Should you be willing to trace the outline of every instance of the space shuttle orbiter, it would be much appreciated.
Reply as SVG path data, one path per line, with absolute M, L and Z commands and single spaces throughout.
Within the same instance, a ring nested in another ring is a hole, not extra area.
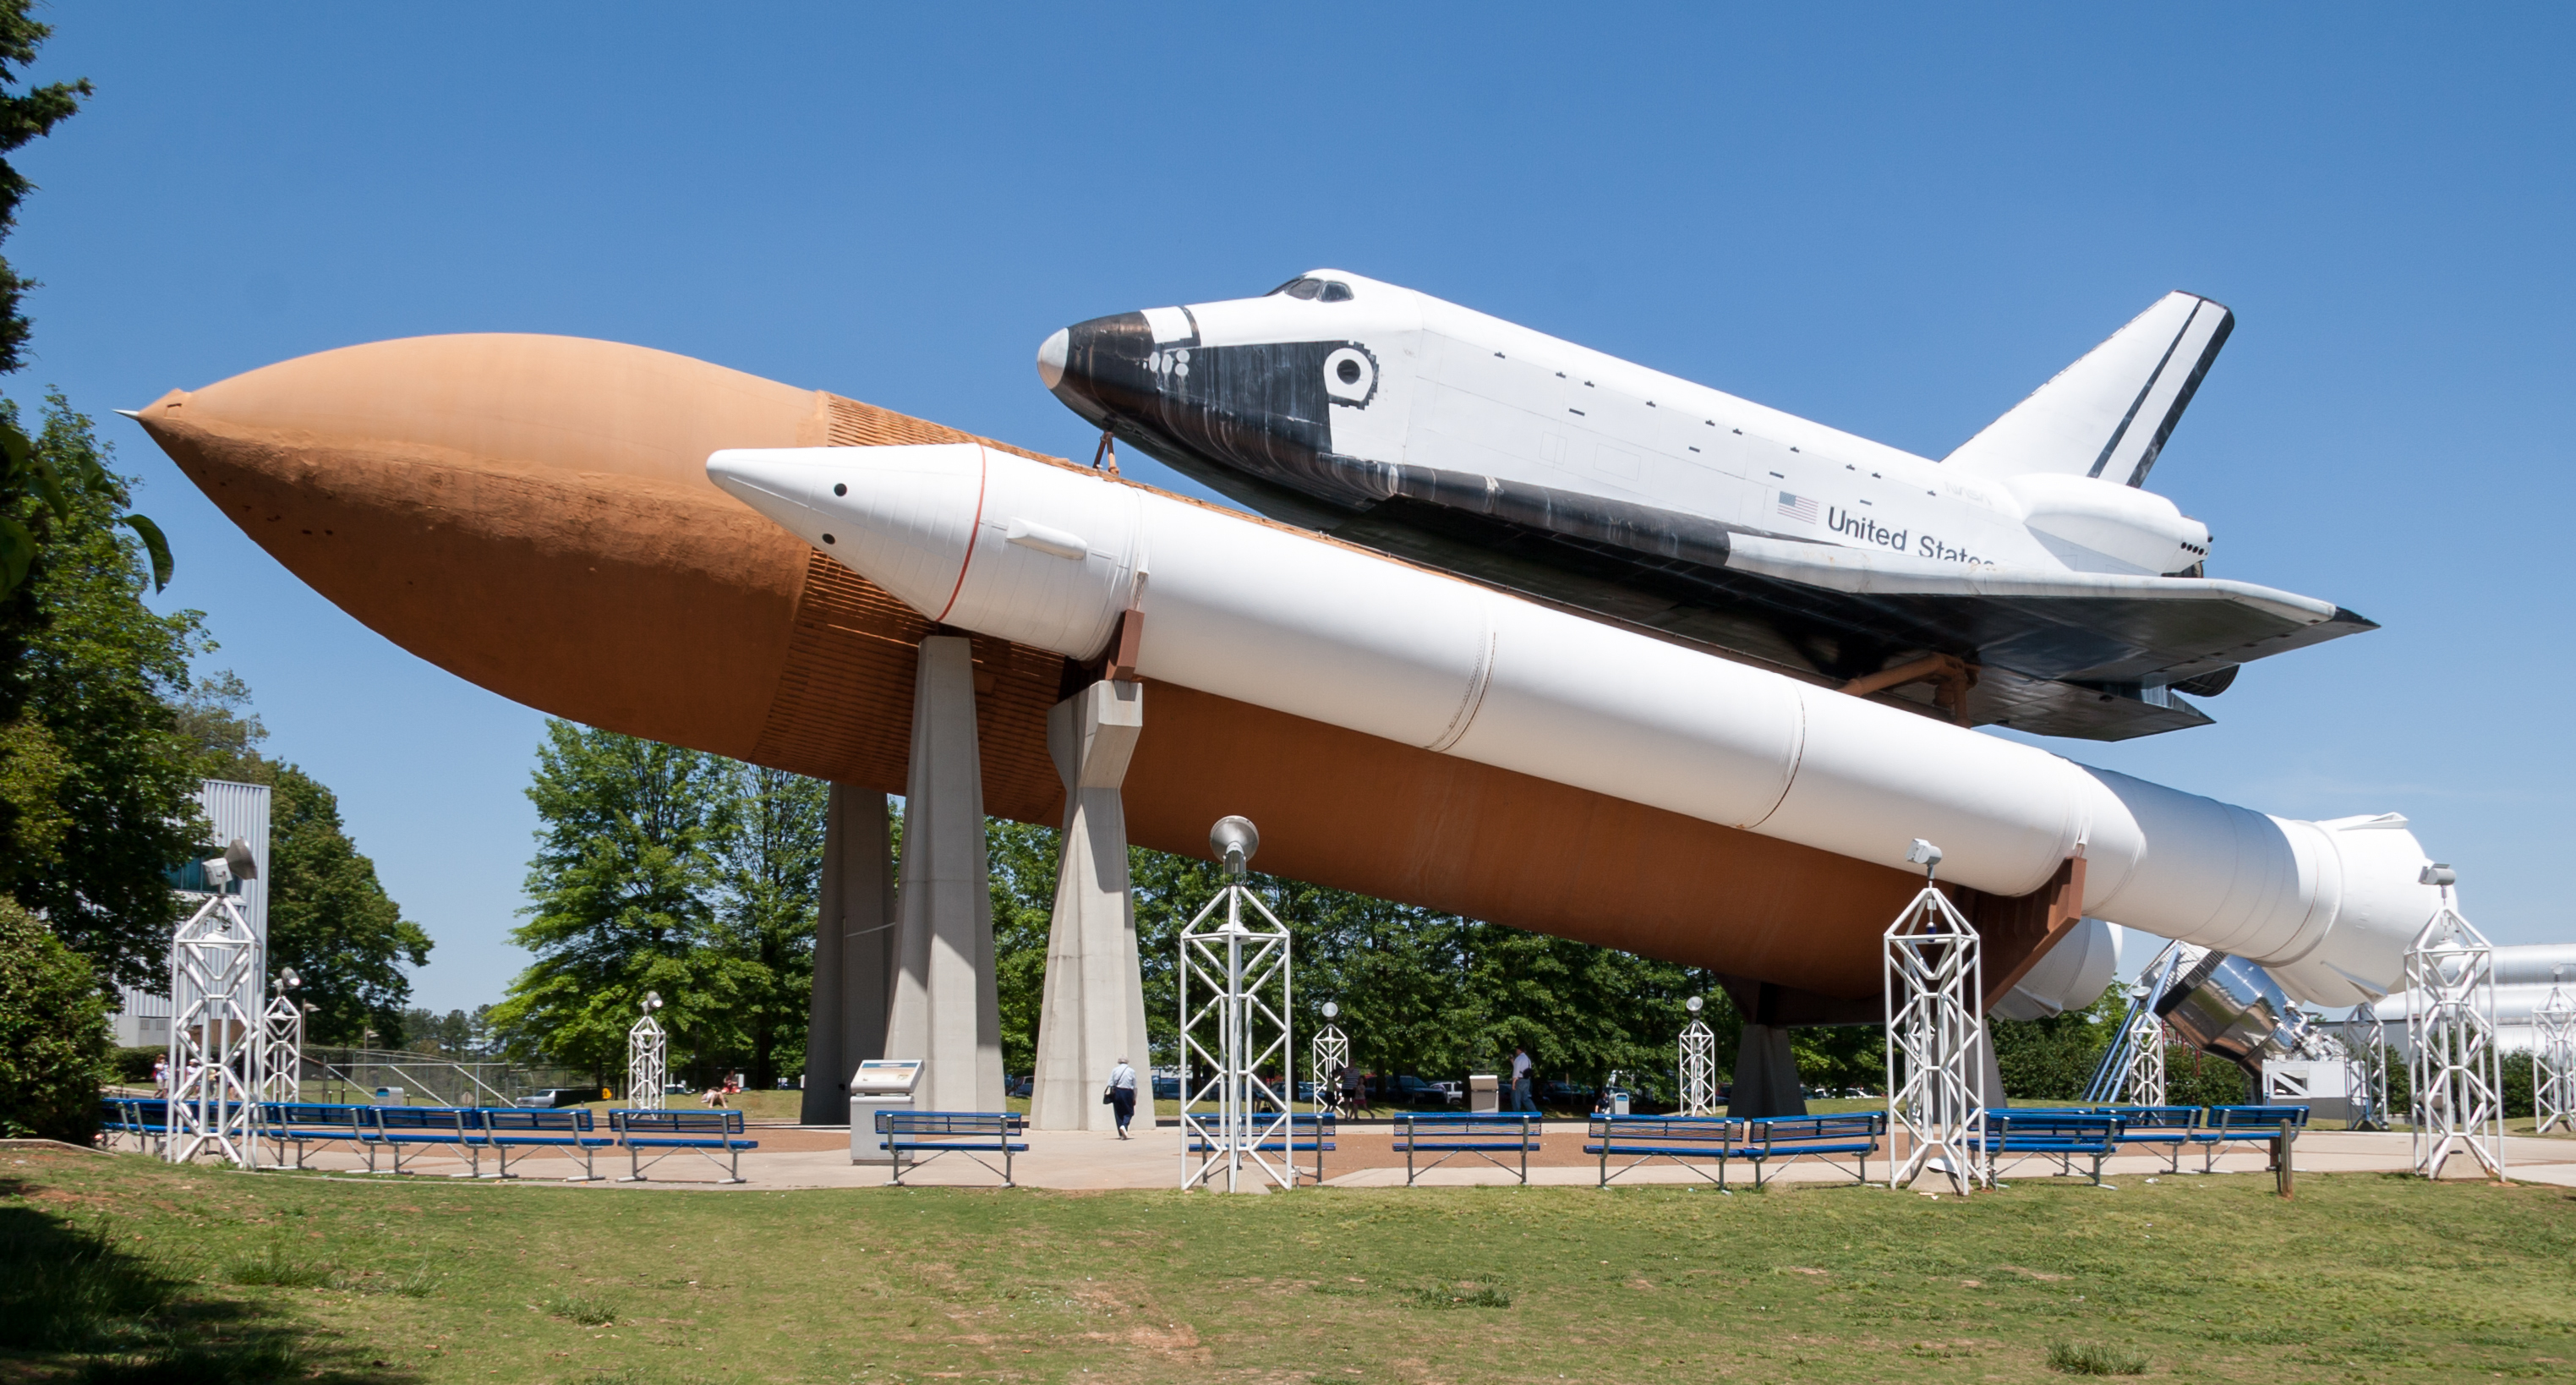
M 1042 382 L 1090 423 L 1264 514 L 1554 604 L 1967 724 L 2004 724 L 2042 734 L 2114 741 L 2208 722 L 2184 696 L 2221 693 L 2245 663 L 2375 626 L 2331 602 L 2206 575 L 2210 531 L 2143 484 L 2233 324 L 2226 307 L 2187 293 L 2170 293 L 1990 426 L 1937 462 L 1781 412 L 1394 285 L 1337 270 L 1313 270 L 1262 296 L 1099 317 L 1053 334 L 1038 354 Z

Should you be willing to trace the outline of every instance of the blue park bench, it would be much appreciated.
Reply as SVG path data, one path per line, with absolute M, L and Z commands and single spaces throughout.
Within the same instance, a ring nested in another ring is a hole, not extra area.
M 495 1177 L 510 1179 L 509 1162 L 512 1149 L 560 1148 L 580 1157 L 585 1172 L 575 1182 L 596 1179 L 594 1151 L 614 1144 L 612 1137 L 596 1135 L 594 1112 L 584 1107 L 564 1108 L 488 1108 L 482 1111 L 482 1144 L 494 1150 L 499 1165 Z
M 2103 1162 L 2117 1150 L 2123 1122 L 2114 1114 L 2017 1108 L 1991 1108 L 1986 1112 L 1983 1151 L 1998 1178 L 2007 1166 L 1998 1162 L 2000 1156 L 2014 1156 L 2014 1163 L 2033 1157 L 2055 1158 L 2064 1172 L 2072 1174 L 2072 1160 L 2080 1156 L 2092 1159 L 2091 1181 L 2099 1186 Z
M 2204 1172 L 2214 1170 L 2215 1159 L 2231 1143 L 2267 1142 L 2270 1148 L 2269 1170 L 2275 1173 L 2279 1194 L 2286 1198 L 2292 1195 L 2292 1147 L 2309 1120 L 2309 1106 L 2267 1105 L 2215 1105 L 2209 1108 L 2205 1123 L 2194 1134 L 2194 1141 L 2204 1147 Z
M 1887 1117 L 1883 1110 L 1818 1116 L 1747 1117 L 1736 1156 L 1754 1163 L 1756 1188 L 1762 1185 L 1766 1168 L 1775 1160 L 1783 1165 L 1801 1158 L 1817 1158 L 1830 1165 L 1843 1156 L 1857 1157 L 1856 1179 L 1867 1184 L 1867 1156 L 1879 1148 L 1885 1133 Z
M 1715 1185 L 1725 1188 L 1725 1164 L 1741 1136 L 1741 1120 L 1729 1117 L 1642 1116 L 1597 1116 L 1590 1121 L 1584 1152 L 1599 1157 L 1599 1186 L 1605 1189 L 1614 1178 L 1657 1159 L 1669 1159 L 1687 1170 L 1708 1177 L 1700 1162 L 1716 1165 Z M 1614 1172 L 1609 1163 L 1614 1157 L 1629 1160 Z
M 1290 1112 L 1283 1127 L 1272 1124 L 1279 1118 L 1274 1114 L 1261 1118 L 1264 1128 L 1254 1147 L 1259 1153 L 1286 1155 L 1292 1181 L 1302 1177 L 1320 1185 L 1324 1176 L 1322 1155 L 1336 1148 L 1337 1117 L 1333 1111 Z M 1214 1150 L 1199 1127 L 1192 1126 L 1188 1139 L 1188 1153 L 1206 1156 Z M 1298 1167 L 1295 1157 L 1302 1152 L 1315 1155 L 1311 1171 Z
M 740 1109 L 695 1109 L 661 1110 L 622 1109 L 609 1111 L 612 1133 L 630 1152 L 630 1176 L 618 1181 L 645 1181 L 644 1170 L 677 1153 L 695 1153 L 726 1170 L 727 1175 L 721 1182 L 740 1183 L 739 1152 L 759 1147 L 757 1141 L 741 1138 L 746 1127 Z M 660 1150 L 652 1161 L 641 1160 L 643 1150 Z
M 402 1173 L 406 1149 L 454 1149 L 469 1160 L 470 1176 L 479 1175 L 481 1112 L 474 1108 L 396 1106 L 366 1106 L 356 1128 L 356 1138 L 367 1156 L 369 1172 L 377 1172 L 377 1150 L 388 1151 L 394 1173 Z
M 1005 1186 L 1013 1186 L 1012 1157 L 1029 1146 L 1018 1138 L 1024 1131 L 1024 1117 L 1013 1113 L 946 1112 L 881 1109 L 875 1115 L 876 1127 L 892 1160 L 891 1183 L 901 1185 L 904 1171 L 946 1154 L 959 1153 L 989 1170 L 993 1166 L 981 1156 L 998 1153 L 1003 1160 L 999 1171 Z
M 1537 1113 L 1471 1114 L 1405 1114 L 1397 1119 L 1393 1151 L 1405 1154 L 1408 1186 L 1422 1173 L 1462 1154 L 1473 1155 L 1508 1171 L 1515 1167 L 1495 1156 L 1516 1153 L 1518 1180 L 1527 1185 L 1528 1154 L 1540 1144 L 1541 1118 Z M 1440 1157 L 1416 1168 L 1416 1153 L 1437 1153 Z
M 106 1144 L 113 1148 L 116 1138 L 125 1137 L 135 1140 L 137 1149 L 150 1149 L 155 1143 L 167 1141 L 169 1125 L 168 1100 L 157 1097 L 112 1096 L 102 1098 L 100 1117 L 101 1133 Z
M 293 1167 L 303 1169 L 306 1146 L 313 1144 L 360 1143 L 368 1107 L 341 1103 L 261 1102 L 258 1113 L 262 1137 L 276 1143 L 283 1161 L 287 1145 L 294 1145 Z
M 2171 1170 L 2178 1173 L 2181 1153 L 2196 1142 L 2202 1127 L 2202 1108 L 2195 1106 L 2089 1105 L 2062 1107 L 2012 1107 L 2016 1114 L 2053 1113 L 2116 1116 L 2122 1123 L 2116 1143 L 2124 1149 L 2130 1146 L 2160 1146 L 2167 1156 Z

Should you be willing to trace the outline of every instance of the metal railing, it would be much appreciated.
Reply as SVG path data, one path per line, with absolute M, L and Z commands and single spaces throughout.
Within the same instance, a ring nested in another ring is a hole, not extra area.
M 455 1107 L 512 1106 L 531 1093 L 553 1085 L 585 1085 L 579 1082 L 550 1083 L 538 1080 L 541 1074 L 501 1061 L 455 1060 L 416 1052 L 343 1048 L 307 1048 L 303 1057 L 301 1082 L 320 1085 L 320 1100 L 372 1103 L 378 1090 L 400 1089 L 403 1104 L 428 1104 Z

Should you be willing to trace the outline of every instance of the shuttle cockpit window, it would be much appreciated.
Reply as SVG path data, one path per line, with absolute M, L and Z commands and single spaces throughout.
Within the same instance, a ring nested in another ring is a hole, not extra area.
M 1304 277 L 1299 277 L 1281 285 L 1263 296 L 1286 295 L 1297 299 L 1327 302 L 1340 302 L 1353 300 L 1354 295 L 1349 286 L 1341 282 Z

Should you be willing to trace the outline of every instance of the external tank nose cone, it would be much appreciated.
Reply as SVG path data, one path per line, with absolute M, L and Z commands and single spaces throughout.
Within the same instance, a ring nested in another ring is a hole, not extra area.
M 1070 337 L 1069 329 L 1058 329 L 1044 340 L 1037 354 L 1037 370 L 1043 386 L 1051 392 L 1055 391 L 1064 374 L 1068 354 Z

